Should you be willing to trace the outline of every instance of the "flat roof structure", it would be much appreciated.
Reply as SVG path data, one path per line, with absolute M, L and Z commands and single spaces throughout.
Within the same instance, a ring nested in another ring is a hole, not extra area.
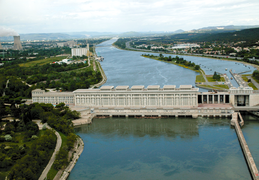
M 107 90 L 110 91 L 115 88 L 113 87 L 115 86 L 103 86 L 99 89 L 102 91 L 104 90 L 107 91 Z
M 129 86 L 118 86 L 114 89 L 119 90 L 128 90 L 129 88 Z
M 160 89 L 160 85 L 149 85 L 147 88 L 147 90 L 159 90 Z
M 144 85 L 133 85 L 131 88 L 131 90 L 143 90 L 144 89 Z

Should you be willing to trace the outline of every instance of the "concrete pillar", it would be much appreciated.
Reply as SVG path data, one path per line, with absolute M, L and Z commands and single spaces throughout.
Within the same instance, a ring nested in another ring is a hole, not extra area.
M 142 117 L 144 117 L 146 116 L 142 114 Z
M 161 116 L 159 113 L 158 117 L 160 118 Z
M 192 114 L 192 118 L 198 118 L 198 114 Z
M 112 117 L 111 113 L 109 116 L 110 117 Z
M 178 118 L 178 115 L 175 115 L 176 118 Z
M 125 117 L 128 118 L 128 114 L 126 114 Z

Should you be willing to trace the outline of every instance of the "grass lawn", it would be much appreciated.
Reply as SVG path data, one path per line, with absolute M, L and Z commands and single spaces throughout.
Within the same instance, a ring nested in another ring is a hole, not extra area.
M 216 82 L 216 80 L 212 78 L 214 77 L 210 76 L 206 76 L 208 81 L 211 82 Z M 225 81 L 224 77 L 221 77 L 219 81 L 221 82 L 225 82 Z
M 205 82 L 205 80 L 203 76 L 204 75 L 197 75 L 196 78 L 196 82 Z
M 250 83 L 249 81 L 248 86 L 253 88 L 254 90 L 258 90 L 258 89 L 251 81 Z
M 215 89 L 220 90 L 229 89 L 227 85 L 216 85 L 212 86 L 208 85 L 199 85 L 199 87 L 202 87 L 211 89 Z
M 250 74 L 246 74 L 241 76 L 244 81 L 247 82 L 248 80 L 247 76 L 253 76 Z
M 213 85 L 220 88 L 229 89 L 228 85 Z
M 242 79 L 246 82 L 248 82 L 248 77 L 246 76 L 250 76 L 256 81 L 252 76 L 251 74 L 244 74 L 246 75 L 242 75 Z M 249 81 L 248 86 L 253 88 L 254 90 L 258 90 L 258 89 L 251 81 L 250 83 Z
M 21 67 L 31 67 L 37 65 L 35 64 L 39 65 L 42 65 L 54 62 L 55 61 L 60 61 L 65 58 L 66 58 L 66 56 L 63 56 L 59 57 L 54 57 L 38 60 L 36 60 L 20 64 L 18 65 Z

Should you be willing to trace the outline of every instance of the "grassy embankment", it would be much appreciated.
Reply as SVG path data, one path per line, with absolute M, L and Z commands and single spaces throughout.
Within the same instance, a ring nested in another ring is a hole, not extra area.
M 203 76 L 204 75 L 197 75 L 196 78 L 195 82 L 199 83 L 204 82 L 205 82 L 205 80 Z
M 230 88 L 226 85 L 216 85 L 210 86 L 212 85 L 199 85 L 199 87 L 207 89 L 212 89 L 221 90 L 225 90 Z
M 192 66 L 186 66 L 182 64 L 176 63 L 176 60 L 168 61 L 160 60 L 159 58 L 161 57 L 157 56 L 152 56 L 154 57 L 142 55 L 144 57 L 154 59 L 160 61 L 165 62 L 179 66 L 184 68 L 192 70 L 196 72 L 201 73 L 200 70 L 194 70 L 196 69 Z
M 219 85 L 212 85 L 214 86 L 208 85 L 200 85 L 198 86 L 203 87 L 207 89 L 215 89 L 220 90 L 229 89 L 228 85 L 221 84 Z M 209 83 L 210 82 L 216 82 L 215 78 L 214 80 L 213 77 L 211 75 L 207 75 L 206 77 Z M 225 81 L 224 77 L 221 77 L 219 81 L 220 82 L 225 82 Z M 196 82 L 200 82 L 198 81 L 197 80 L 197 75 L 196 77 Z M 205 82 L 205 81 L 201 81 L 204 82 Z M 202 79 L 204 80 L 204 78 Z
M 215 82 L 218 81 L 212 78 L 214 77 L 210 76 L 206 76 L 208 81 L 211 82 Z M 219 81 L 220 82 L 225 82 L 225 81 L 224 77 L 221 77 Z
M 255 79 L 254 79 L 251 74 L 244 74 L 246 75 L 242 75 L 242 78 L 246 83 L 247 81 L 248 83 L 249 88 L 250 87 L 251 87 L 255 90 L 259 90 L 258 89 L 252 82 L 249 82 L 248 81 L 248 77 L 246 76 L 251 76 L 251 78 L 252 78 L 257 82 L 259 81 Z

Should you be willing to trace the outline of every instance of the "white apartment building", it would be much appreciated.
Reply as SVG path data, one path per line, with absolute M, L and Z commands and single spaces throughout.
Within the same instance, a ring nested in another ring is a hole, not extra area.
M 78 56 L 82 57 L 83 55 L 87 56 L 87 52 L 88 52 L 87 48 L 71 48 L 71 53 L 73 58 L 73 56 Z

